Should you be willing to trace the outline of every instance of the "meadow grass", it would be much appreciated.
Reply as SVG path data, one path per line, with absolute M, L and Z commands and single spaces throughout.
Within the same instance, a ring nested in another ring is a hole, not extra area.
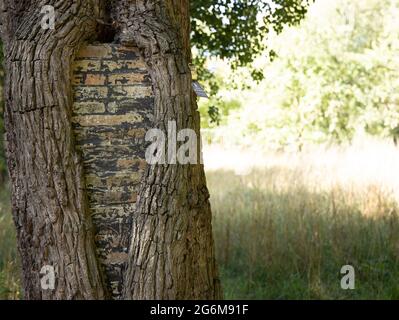
M 214 218 L 214 230 L 217 255 L 226 299 L 399 299 L 399 209 L 396 189 L 399 178 L 399 151 L 388 143 L 369 141 L 361 145 L 320 149 L 298 154 L 279 153 L 262 155 L 244 149 L 236 153 L 222 152 L 218 146 L 216 156 L 212 158 L 212 151 L 205 152 L 205 163 L 209 163 L 207 175 Z M 340 272 L 343 265 L 352 265 L 355 269 L 355 290 L 342 290 L 340 283 L 343 276 Z M 228 166 L 231 170 L 222 170 Z
M 300 153 L 262 153 L 251 150 L 224 150 L 219 146 L 205 148 L 205 162 L 214 218 L 214 230 L 217 255 L 225 297 L 231 299 L 399 299 L 399 186 L 399 150 L 386 142 L 367 141 L 361 144 L 345 147 L 322 147 Z M 15 233 L 10 212 L 9 193 L 5 187 L 0 192 L 0 299 L 14 299 L 20 297 L 19 267 L 15 245 Z M 343 275 L 339 273 L 342 266 L 348 264 L 356 268 L 355 290 L 342 290 L 340 284 Z
M 399 288 L 397 280 L 399 276 L 399 230 L 398 209 L 396 203 L 388 197 L 379 199 L 379 204 L 372 203 L 376 215 L 365 214 L 365 206 L 369 200 L 362 195 L 353 194 L 337 187 L 328 192 L 313 192 L 294 181 L 296 173 L 280 172 L 279 167 L 267 170 L 255 170 L 245 177 L 238 177 L 230 172 L 219 172 L 207 173 L 212 196 L 215 240 L 226 298 L 275 299 L 340 299 L 355 298 L 364 299 L 399 299 Z M 340 286 L 341 266 L 351 264 L 356 270 L 356 290 L 342 290 Z M 274 175 L 287 175 L 287 179 L 291 179 L 293 185 L 285 190 L 278 190 L 273 183 Z M 382 195 L 371 195 L 378 198 Z

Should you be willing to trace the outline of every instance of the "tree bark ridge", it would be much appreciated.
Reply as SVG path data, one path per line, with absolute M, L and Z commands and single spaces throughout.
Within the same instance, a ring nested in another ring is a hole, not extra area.
M 0 7 L 2 39 L 5 43 L 5 120 L 8 164 L 12 187 L 12 207 L 14 219 L 17 229 L 18 245 L 22 260 L 24 299 L 103 299 L 106 295 L 103 285 L 104 281 L 95 254 L 92 225 L 87 206 L 81 160 L 76 150 L 71 127 L 71 115 L 72 97 L 70 75 L 72 63 L 75 51 L 83 41 L 94 34 L 96 25 L 93 14 L 100 14 L 100 5 L 98 1 L 90 0 L 47 1 L 5 0 Z M 41 28 L 42 15 L 40 11 L 43 5 L 53 5 L 57 13 L 55 30 L 45 30 Z M 56 283 L 54 290 L 43 290 L 40 281 L 40 271 L 45 264 L 54 267 Z
M 128 265 L 125 280 L 125 297 L 129 299 L 218 299 L 222 297 L 222 293 L 215 260 L 211 223 L 211 212 L 203 165 L 199 163 L 195 165 L 185 165 L 177 164 L 148 166 L 143 177 L 143 181 L 139 194 L 133 226 Z M 137 44 L 141 50 L 148 65 L 154 88 L 155 102 L 154 119 L 156 127 L 167 133 L 168 121 L 176 121 L 177 131 L 184 129 L 193 129 L 200 138 L 199 115 L 195 99 L 191 86 L 191 74 L 188 64 L 190 57 L 188 44 L 189 30 L 188 1 L 136 1 L 126 0 L 118 2 L 114 9 L 114 19 L 120 23 L 120 38 L 123 44 Z M 178 28 L 185 25 L 184 31 Z M 181 7 L 175 6 L 179 2 Z

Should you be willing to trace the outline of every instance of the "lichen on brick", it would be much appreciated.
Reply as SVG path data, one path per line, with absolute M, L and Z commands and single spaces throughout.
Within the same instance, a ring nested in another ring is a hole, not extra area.
M 77 54 L 74 65 L 74 73 L 71 81 L 74 88 L 73 123 L 78 148 L 81 152 L 85 170 L 86 190 L 88 195 L 91 214 L 96 230 L 96 241 L 99 257 L 106 275 L 110 290 L 114 298 L 120 298 L 123 272 L 125 268 L 132 217 L 142 174 L 146 166 L 144 157 L 146 144 L 144 139 L 146 131 L 152 127 L 154 101 L 151 81 L 144 62 L 137 48 L 129 48 L 114 44 L 94 44 L 83 47 Z

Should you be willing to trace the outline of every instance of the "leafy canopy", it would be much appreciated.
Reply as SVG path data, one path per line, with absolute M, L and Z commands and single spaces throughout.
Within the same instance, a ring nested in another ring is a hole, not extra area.
M 191 1 L 192 29 L 192 43 L 199 51 L 201 56 L 206 56 L 208 55 L 231 59 L 233 66 L 241 66 L 250 64 L 256 56 L 263 52 L 265 48 L 265 44 L 264 39 L 272 28 L 277 32 L 281 32 L 284 25 L 290 25 L 298 23 L 306 14 L 308 6 L 314 0 L 200 0 Z
M 231 67 L 235 70 L 239 67 L 249 67 L 252 79 L 259 81 L 264 80 L 264 71 L 253 67 L 252 63 L 261 53 L 271 60 L 277 55 L 273 50 L 267 51 L 265 39 L 271 30 L 279 34 L 284 27 L 296 24 L 304 18 L 309 6 L 315 0 L 196 0 L 191 2 L 192 32 L 192 43 L 196 51 L 194 62 L 198 69 L 198 73 L 201 80 L 205 85 L 210 97 L 216 97 L 220 87 L 220 81 L 216 81 L 215 74 L 209 71 L 205 66 L 208 57 L 214 57 L 228 60 Z M 208 115 L 212 123 L 219 123 L 224 112 L 220 107 L 224 102 L 217 98 L 208 107 Z
M 310 8 L 306 17 L 299 26 L 287 28 L 278 36 L 269 35 L 268 50 L 273 49 L 279 54 L 272 63 L 262 56 L 254 62 L 264 70 L 266 78 L 258 84 L 254 84 L 247 69 L 232 70 L 223 64 L 212 79 L 219 82 L 219 94 L 207 101 L 201 101 L 202 126 L 206 127 L 209 118 L 206 113 L 210 107 L 217 107 L 220 113 L 221 131 L 228 132 L 229 139 L 254 144 L 254 141 L 278 148 L 296 148 L 315 143 L 347 143 L 366 134 L 381 137 L 393 137 L 399 141 L 399 83 L 398 79 L 399 63 L 399 27 L 397 22 L 399 15 L 399 2 L 395 0 L 318 0 Z M 252 84 L 252 88 L 244 90 L 231 89 L 231 81 Z M 208 125 L 216 132 L 213 124 Z

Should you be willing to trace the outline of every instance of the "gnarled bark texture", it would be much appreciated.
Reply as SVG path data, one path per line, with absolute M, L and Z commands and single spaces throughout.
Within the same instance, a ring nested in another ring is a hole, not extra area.
M 82 162 L 76 148 L 71 126 L 72 93 L 71 88 L 71 66 L 74 55 L 82 42 L 96 36 L 97 22 L 107 21 L 110 17 L 118 28 L 117 38 L 125 45 L 137 45 L 142 51 L 152 79 L 155 98 L 154 118 L 156 127 L 167 133 L 168 121 L 177 121 L 177 130 L 193 128 L 199 137 L 199 115 L 191 85 L 189 35 L 189 0 L 124 0 L 108 2 L 97 0 L 1 0 L 0 5 L 0 33 L 5 44 L 5 114 L 8 163 L 12 186 L 12 204 L 23 268 L 23 283 L 26 299 L 100 299 L 108 297 L 104 278 L 96 256 L 92 226 L 85 193 Z M 128 267 L 124 275 L 124 299 L 214 299 L 222 296 L 214 255 L 209 197 L 202 165 L 171 164 L 147 166 L 142 181 L 133 220 Z M 44 291 L 40 285 L 40 269 L 45 265 L 55 266 L 57 284 L 54 290 Z M 56 30 L 43 30 L 40 25 L 41 17 L 40 11 L 43 5 L 54 5 L 56 12 Z
M 12 187 L 12 209 L 17 230 L 18 244 L 22 259 L 24 298 L 29 299 L 104 299 L 103 280 L 95 254 L 92 224 L 88 213 L 82 173 L 82 165 L 75 148 L 71 127 L 71 114 L 72 96 L 70 78 L 70 68 L 74 53 L 82 41 L 95 34 L 96 21 L 90 18 L 100 14 L 100 7 L 98 1 L 90 0 L 38 1 L 4 0 L 1 5 L 2 36 L 5 46 L 5 120 L 8 164 Z M 55 30 L 45 30 L 41 28 L 41 8 L 45 5 L 53 5 L 57 13 Z M 47 265 L 54 267 L 56 283 L 55 290 L 43 290 L 40 281 L 40 270 Z
M 135 299 L 210 299 L 221 298 L 221 289 L 215 262 L 211 223 L 211 213 L 203 166 L 199 164 L 195 165 L 172 164 L 148 166 L 144 176 L 137 203 L 136 213 L 134 217 L 127 272 L 125 276 L 125 297 Z M 176 121 L 177 131 L 188 128 L 193 129 L 200 138 L 199 115 L 191 86 L 191 74 L 188 63 L 190 58 L 188 46 L 189 31 L 188 16 L 189 2 L 184 0 L 146 1 L 125 0 L 118 2 L 114 12 L 116 21 L 119 21 L 121 30 L 120 38 L 123 43 L 135 43 L 142 49 L 153 83 L 155 99 L 154 121 L 157 128 L 167 132 L 168 121 Z

